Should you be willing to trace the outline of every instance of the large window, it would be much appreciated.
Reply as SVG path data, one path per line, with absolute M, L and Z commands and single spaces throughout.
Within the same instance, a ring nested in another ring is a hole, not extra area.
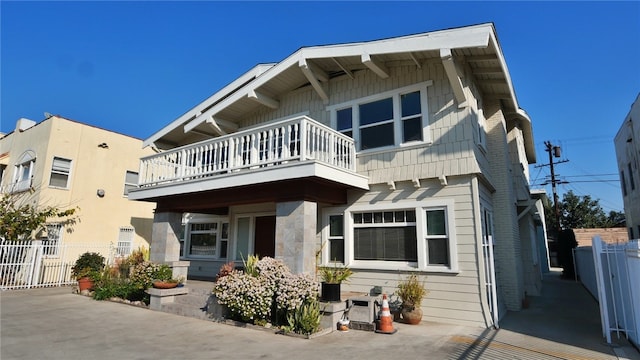
M 403 204 L 395 204 L 388 206 L 355 206 L 345 209 L 326 209 L 324 218 L 325 223 L 324 240 L 328 245 L 323 251 L 323 263 L 327 264 L 334 261 L 341 262 L 355 268 L 436 271 L 450 272 L 457 271 L 457 260 L 455 230 L 453 215 L 453 201 L 445 199 L 425 202 L 407 202 Z
M 334 128 L 355 140 L 359 150 L 375 149 L 426 141 L 428 137 L 427 127 L 428 123 L 427 88 L 432 82 L 427 82 L 420 84 L 330 107 Z
M 417 262 L 416 219 L 414 210 L 398 210 L 394 211 L 359 212 L 353 213 L 354 251 L 354 260 L 369 260 L 392 261 Z
M 192 257 L 202 257 L 227 258 L 228 251 L 229 225 L 228 221 L 216 221 L 218 222 L 188 223 L 187 228 L 187 248 L 186 255 Z
M 71 166 L 71 160 L 66 159 L 57 157 L 54 157 L 52 166 L 50 179 L 49 186 L 54 187 L 63 188 L 68 189 Z
M 129 191 L 138 187 L 138 173 L 136 172 L 130 171 L 126 171 L 124 189 L 123 195 L 128 196 Z

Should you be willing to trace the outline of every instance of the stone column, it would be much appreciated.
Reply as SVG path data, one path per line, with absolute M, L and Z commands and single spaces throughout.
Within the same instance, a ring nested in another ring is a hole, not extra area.
M 150 261 L 169 265 L 172 269 L 174 278 L 184 277 L 186 282 L 186 279 L 190 262 L 186 261 L 180 261 L 180 245 L 179 236 L 182 226 L 182 213 L 164 212 L 154 213 L 154 220 L 152 232 L 152 239 L 150 247 Z
M 282 202 L 276 205 L 276 223 L 275 254 L 276 258 L 283 260 L 293 273 L 306 273 L 313 274 L 315 271 L 315 260 L 317 225 L 317 204 L 313 202 L 303 201 Z

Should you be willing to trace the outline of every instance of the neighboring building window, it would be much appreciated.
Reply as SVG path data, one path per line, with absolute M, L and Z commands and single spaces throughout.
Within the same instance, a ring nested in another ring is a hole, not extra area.
M 43 254 L 49 256 L 57 256 L 59 253 L 59 249 L 62 239 L 62 233 L 63 228 L 62 224 L 58 223 L 49 223 L 45 225 L 47 233 L 47 238 L 43 242 Z
M 409 202 L 386 208 L 382 206 L 355 206 L 344 210 L 344 215 L 338 215 L 329 208 L 325 214 L 325 225 L 324 240 L 328 242 L 328 249 L 323 252 L 323 263 L 342 260 L 346 265 L 356 268 L 379 269 L 396 269 L 434 271 L 457 271 L 457 259 L 455 239 L 455 226 L 453 219 L 453 200 L 439 200 L 427 202 Z
M 35 159 L 32 159 L 21 163 L 15 166 L 14 181 L 12 191 L 15 192 L 25 191 L 30 189 L 34 170 L 35 170 Z
M 138 187 L 138 173 L 136 172 L 130 171 L 126 171 L 124 189 L 124 196 L 128 196 L 129 191 Z
M 49 186 L 53 187 L 64 188 L 68 188 L 70 171 L 71 167 L 71 160 L 66 159 L 57 157 L 54 157 L 51 171 L 51 175 L 49 183 Z
M 631 161 L 628 165 L 629 179 L 631 191 L 635 190 L 635 183 L 633 175 L 632 166 Z
M 226 258 L 228 253 L 229 225 L 228 221 L 221 221 L 219 222 L 193 223 L 188 224 L 187 256 L 203 257 Z
M 426 88 L 431 82 L 416 85 L 338 105 L 329 109 L 332 113 L 334 128 L 355 140 L 359 150 L 363 150 L 397 146 L 408 143 L 426 141 L 428 137 L 427 128 L 428 122 L 427 99 L 427 92 Z
M 119 232 L 116 252 L 118 256 L 126 257 L 131 254 L 133 245 L 134 229 L 133 227 L 120 227 Z
M 621 182 L 621 186 L 623 194 L 623 196 L 627 196 L 627 191 L 625 178 L 624 173 L 624 171 L 621 171 L 620 176 Z

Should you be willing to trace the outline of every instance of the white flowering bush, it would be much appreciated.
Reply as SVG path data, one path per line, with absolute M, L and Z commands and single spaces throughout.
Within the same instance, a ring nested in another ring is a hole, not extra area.
M 312 276 L 305 274 L 299 274 L 295 275 L 291 274 L 290 275 L 280 280 L 276 295 L 276 301 L 277 309 L 287 312 L 295 310 L 311 300 L 316 299 L 318 295 L 318 283 Z
M 161 264 L 155 263 L 148 261 L 144 261 L 136 265 L 131 270 L 130 276 L 129 278 L 132 283 L 137 284 L 141 288 L 147 288 L 151 287 L 153 281 L 156 277 L 159 270 L 160 270 Z
M 252 262 L 250 273 L 236 270 L 225 276 L 218 279 L 214 286 L 213 292 L 216 296 L 220 304 L 226 305 L 232 315 L 236 318 L 246 322 L 260 323 L 273 322 L 277 324 L 288 320 L 290 314 L 317 300 L 318 292 L 318 284 L 312 276 L 304 274 L 292 274 L 283 261 L 265 257 L 256 262 Z

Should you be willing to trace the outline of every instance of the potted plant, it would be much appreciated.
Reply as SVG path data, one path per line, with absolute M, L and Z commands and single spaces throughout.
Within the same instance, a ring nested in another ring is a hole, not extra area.
M 353 273 L 351 269 L 345 266 L 341 266 L 336 263 L 334 266 L 327 266 L 319 268 L 321 279 L 321 300 L 329 302 L 337 302 L 341 301 L 340 295 L 341 289 L 341 283 L 348 280 L 348 279 Z
M 166 289 L 173 288 L 177 287 L 181 282 L 181 280 L 172 278 L 173 274 L 172 268 L 165 264 L 161 264 L 155 272 L 154 277 L 152 284 L 154 288 Z
M 419 324 L 422 318 L 423 312 L 421 308 L 421 304 L 423 299 L 428 293 L 423 284 L 418 278 L 417 274 L 411 274 L 408 278 L 400 282 L 399 281 L 397 294 L 400 298 L 402 302 L 401 309 L 401 314 L 404 321 L 410 324 Z
M 86 252 L 79 257 L 72 268 L 72 274 L 73 278 L 77 279 L 79 288 L 80 291 L 89 290 L 93 287 L 93 282 L 99 277 L 105 266 L 105 258 L 98 253 L 92 252 Z

